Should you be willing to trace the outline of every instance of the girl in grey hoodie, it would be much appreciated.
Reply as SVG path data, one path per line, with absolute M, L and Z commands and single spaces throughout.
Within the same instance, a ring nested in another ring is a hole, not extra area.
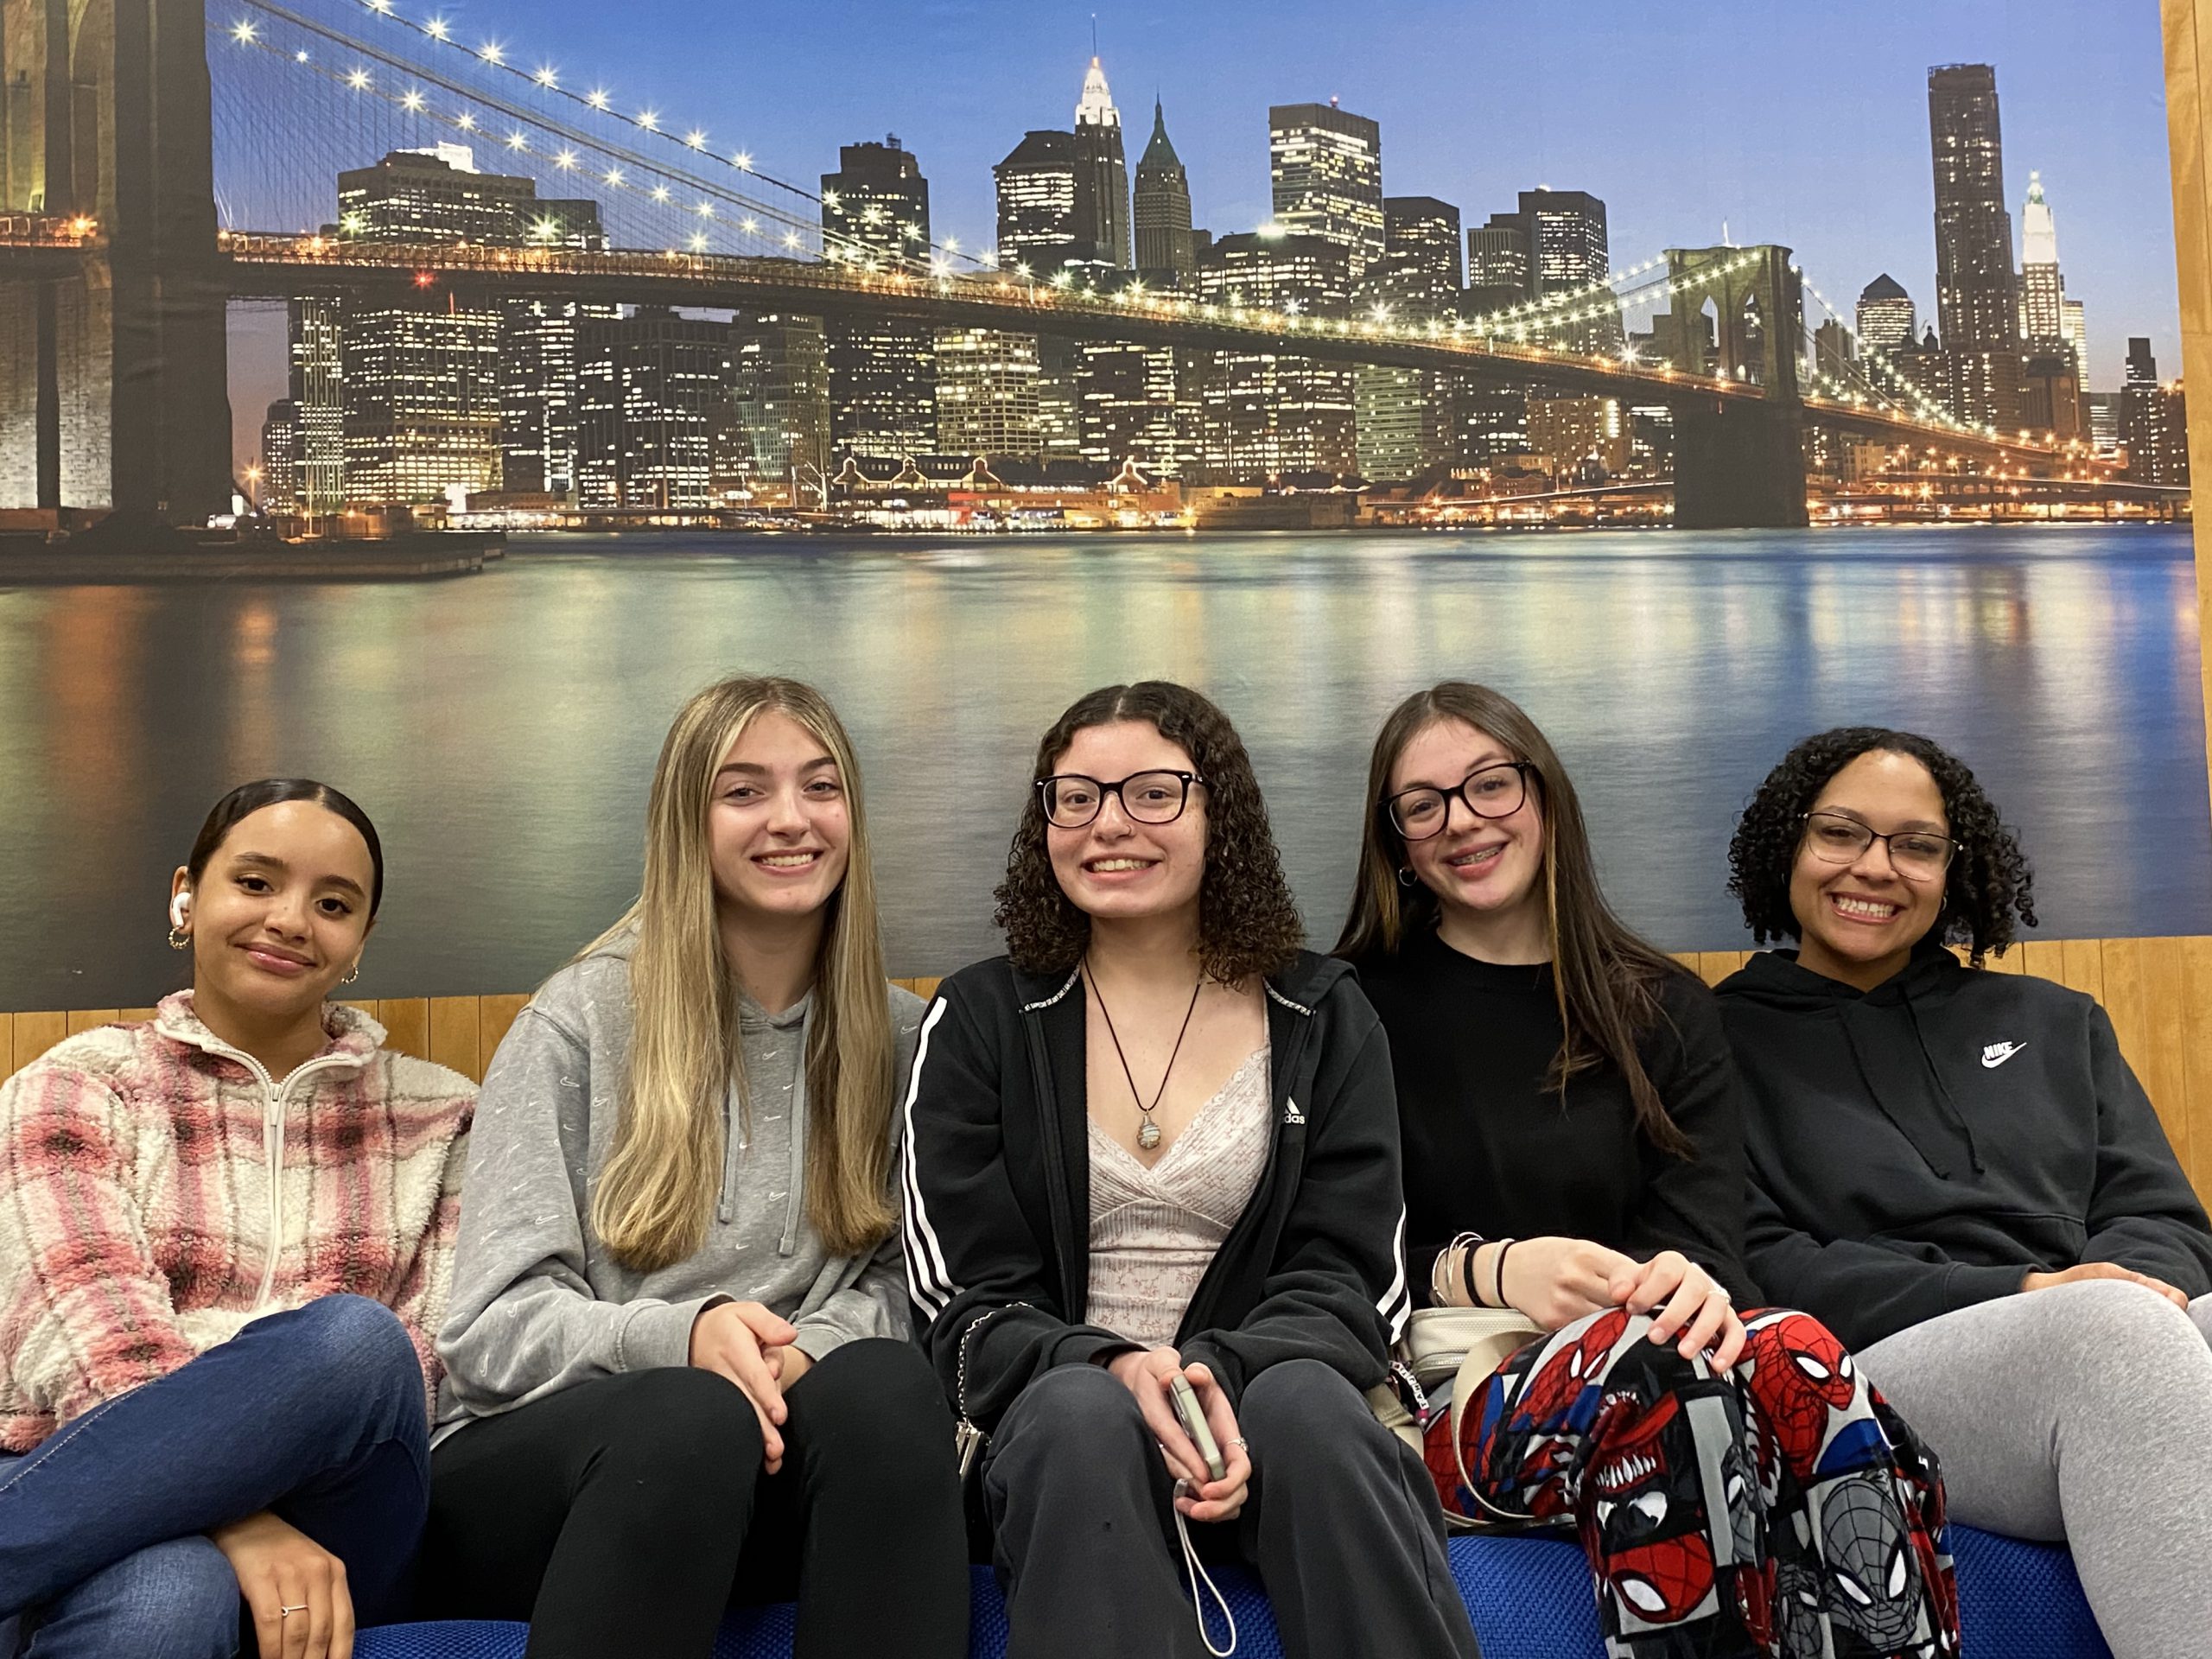
M 950 1658 L 967 1650 L 965 1542 L 948 1408 L 912 1337 L 892 1180 L 895 1090 L 909 1069 L 922 1003 L 884 982 L 858 772 L 842 727 L 819 693 L 788 680 L 736 678 L 708 689 L 677 715 L 652 788 L 643 895 L 630 914 L 544 986 L 502 1043 L 482 1089 L 449 1313 L 438 1342 L 448 1367 L 435 1446 L 424 1601 L 434 1616 L 531 1619 L 530 1656 L 705 1656 L 728 1603 L 798 1598 L 797 1653 Z

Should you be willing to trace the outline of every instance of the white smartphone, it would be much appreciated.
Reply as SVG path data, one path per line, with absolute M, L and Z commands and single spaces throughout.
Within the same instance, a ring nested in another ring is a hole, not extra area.
M 1171 1378 L 1169 1385 L 1170 1400 L 1177 1418 L 1205 1465 L 1210 1480 L 1218 1482 L 1225 1478 L 1226 1466 L 1193 1388 L 1186 1377 L 1179 1372 Z

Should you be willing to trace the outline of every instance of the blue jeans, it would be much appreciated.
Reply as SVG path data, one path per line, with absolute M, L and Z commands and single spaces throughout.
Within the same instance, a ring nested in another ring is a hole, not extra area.
M 264 1509 L 276 1514 L 343 1560 L 358 1622 L 364 1625 L 403 1615 L 428 1498 L 428 1427 L 423 1375 L 411 1342 L 391 1310 L 361 1296 L 336 1295 L 259 1319 L 179 1370 L 75 1417 L 26 1456 L 0 1459 L 0 1616 L 22 1613 L 35 1659 L 126 1654 L 184 1659 L 232 1654 L 239 1638 L 238 1588 L 226 1560 L 203 1535 Z

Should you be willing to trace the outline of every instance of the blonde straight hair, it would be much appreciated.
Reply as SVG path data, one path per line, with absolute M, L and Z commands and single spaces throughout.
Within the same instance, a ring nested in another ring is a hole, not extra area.
M 860 772 L 847 733 L 826 699 L 810 686 L 783 677 L 730 677 L 694 696 L 674 719 L 659 756 L 650 797 L 642 895 L 630 911 L 582 954 L 617 944 L 633 931 L 629 975 L 633 1028 L 620 1116 L 591 1209 L 592 1227 L 615 1259 L 636 1271 L 651 1272 L 685 1259 L 702 1247 L 723 1172 L 725 1089 L 736 1087 L 746 1109 L 736 982 L 721 954 L 708 826 L 715 779 L 731 747 L 762 712 L 779 712 L 809 731 L 838 766 L 850 832 L 847 873 L 830 903 L 817 969 L 805 1064 L 807 1115 L 805 1197 L 808 1218 L 827 1249 L 841 1256 L 874 1249 L 893 1228 L 888 1152 L 894 1057 Z

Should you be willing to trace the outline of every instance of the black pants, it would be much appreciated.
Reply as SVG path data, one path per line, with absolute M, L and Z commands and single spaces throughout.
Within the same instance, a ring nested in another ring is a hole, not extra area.
M 967 1653 L 969 1611 L 965 1540 L 949 1413 L 938 1382 L 915 1347 L 877 1338 L 837 1347 L 791 1387 L 781 1472 L 765 1475 L 760 1424 L 742 1393 L 721 1376 L 696 1369 L 664 1369 L 600 1379 L 467 1427 L 433 1452 L 430 1516 L 423 1553 L 423 1617 L 530 1620 L 529 1659 L 704 1659 L 728 1605 L 798 1599 L 796 1654 L 810 1659 L 868 1654 L 877 1659 L 959 1659 Z
M 1202 1554 L 1256 1565 L 1291 1659 L 1476 1659 L 1478 1646 L 1446 1557 L 1441 1514 L 1427 1473 L 1416 1456 L 1374 1420 L 1360 1394 L 1321 1362 L 1303 1358 L 1269 1367 L 1248 1385 L 1238 1415 L 1255 1470 L 1247 1503 L 1233 1522 L 1191 1527 Z M 1052 1370 L 1026 1388 L 994 1433 L 982 1480 L 996 1535 L 996 1566 L 1011 1619 L 1010 1659 L 1207 1659 L 1185 1587 L 1172 1513 L 1172 1478 L 1130 1393 L 1103 1368 L 1075 1364 Z

